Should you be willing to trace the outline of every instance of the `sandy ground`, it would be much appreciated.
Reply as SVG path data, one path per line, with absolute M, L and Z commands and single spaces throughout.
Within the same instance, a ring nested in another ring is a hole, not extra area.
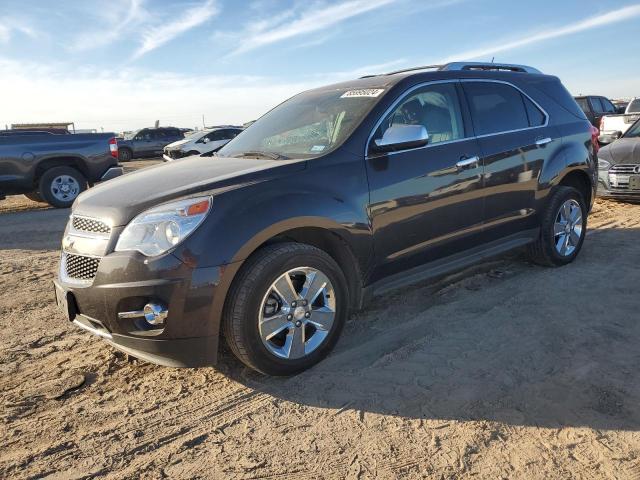
M 265 378 L 244 368 L 226 351 L 217 368 L 190 370 L 159 367 L 127 358 L 99 340 L 67 323 L 55 308 L 51 282 L 57 266 L 59 242 L 68 212 L 49 210 L 0 214 L 0 400 L 2 404 L 0 478 L 266 478 L 534 478 L 603 478 L 640 479 L 640 287 L 640 206 L 599 200 L 592 215 L 589 235 L 580 258 L 570 266 L 552 270 L 529 264 L 518 252 L 433 284 L 425 284 L 379 298 L 365 311 L 351 318 L 334 353 L 316 368 L 290 379 Z

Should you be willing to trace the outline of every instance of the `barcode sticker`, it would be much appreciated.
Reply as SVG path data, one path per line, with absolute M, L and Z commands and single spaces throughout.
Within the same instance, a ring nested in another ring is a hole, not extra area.
M 384 92 L 384 89 L 360 89 L 356 90 L 351 90 L 344 93 L 340 98 L 364 97 L 377 97 Z

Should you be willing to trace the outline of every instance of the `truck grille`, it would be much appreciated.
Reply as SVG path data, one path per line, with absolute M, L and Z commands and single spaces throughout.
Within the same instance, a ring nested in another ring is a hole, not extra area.
M 630 189 L 630 178 L 640 174 L 640 165 L 634 164 L 620 164 L 618 165 L 613 165 L 609 170 L 609 181 L 611 188 L 626 190 Z
M 72 223 L 73 228 L 78 231 L 86 232 L 91 233 L 110 234 L 112 228 L 104 222 L 97 219 L 87 217 L 77 216 L 73 216 Z
M 63 264 L 67 277 L 77 280 L 93 280 L 95 277 L 99 266 L 100 258 L 64 253 Z

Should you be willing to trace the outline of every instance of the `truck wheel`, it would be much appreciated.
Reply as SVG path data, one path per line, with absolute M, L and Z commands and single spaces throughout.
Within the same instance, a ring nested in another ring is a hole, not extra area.
M 323 251 L 310 245 L 294 243 L 283 243 L 266 247 L 253 256 L 238 274 L 229 292 L 223 316 L 223 332 L 232 352 L 246 365 L 264 374 L 280 376 L 296 374 L 316 364 L 328 354 L 337 341 L 347 316 L 348 294 L 344 274 L 333 259 Z
M 127 162 L 131 160 L 132 158 L 132 151 L 126 148 L 122 148 L 118 150 L 118 160 L 121 162 Z
M 568 264 L 576 258 L 582 247 L 586 233 L 588 211 L 583 197 L 579 191 L 572 187 L 560 186 L 551 194 L 547 207 L 542 216 L 540 238 L 529 246 L 529 256 L 536 263 L 546 266 L 560 266 Z
M 43 203 L 47 203 L 37 191 L 32 191 L 34 192 L 25 193 L 24 196 L 31 200 L 35 202 Z
M 87 181 L 83 174 L 73 167 L 63 166 L 59 166 L 45 171 L 41 177 L 39 183 L 39 191 L 43 199 L 52 206 L 58 208 L 67 208 L 71 206 L 79 194 L 87 188 Z

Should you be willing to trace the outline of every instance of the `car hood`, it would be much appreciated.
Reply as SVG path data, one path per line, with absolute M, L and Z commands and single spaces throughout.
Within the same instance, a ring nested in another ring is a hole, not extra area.
M 288 175 L 306 168 L 306 160 L 271 160 L 240 158 L 207 157 L 193 156 L 177 162 L 164 163 L 121 176 L 92 188 L 80 195 L 73 206 L 73 213 L 102 219 L 109 222 L 114 226 L 126 225 L 131 219 L 143 211 L 161 203 L 180 198 L 202 194 L 210 194 L 215 195 L 224 191 Z
M 622 138 L 601 149 L 600 156 L 610 161 L 614 164 L 640 164 L 640 138 Z
M 184 139 L 173 142 L 165 146 L 167 147 L 164 148 L 171 149 L 176 148 L 181 146 L 191 141 L 189 140 L 191 139 Z

